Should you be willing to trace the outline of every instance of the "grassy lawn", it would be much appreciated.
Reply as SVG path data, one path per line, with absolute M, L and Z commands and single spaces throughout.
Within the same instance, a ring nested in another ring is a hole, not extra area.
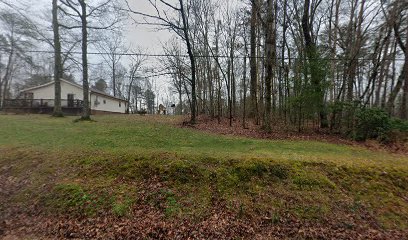
M 164 221 L 187 221 L 196 223 L 212 217 L 215 213 L 225 212 L 241 221 L 260 222 L 275 225 L 285 224 L 290 219 L 307 223 L 337 226 L 344 229 L 377 228 L 382 231 L 403 230 L 408 229 L 408 157 L 379 151 L 375 152 L 363 148 L 312 141 L 271 141 L 214 135 L 175 126 L 179 120 L 171 117 L 111 116 L 94 116 L 95 122 L 73 122 L 74 118 L 68 117 L 59 119 L 37 115 L 22 116 L 0 115 L 0 176 L 8 181 L 6 186 L 9 190 L 0 196 L 0 215 L 13 207 L 37 206 L 43 214 L 76 217 L 92 217 L 106 215 L 121 218 L 134 218 L 140 206 L 147 206 L 157 212 Z

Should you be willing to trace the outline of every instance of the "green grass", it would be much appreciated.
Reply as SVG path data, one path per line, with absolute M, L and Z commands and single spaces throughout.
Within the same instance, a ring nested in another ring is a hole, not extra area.
M 408 157 L 379 151 L 374 152 L 363 148 L 312 141 L 274 141 L 222 136 L 204 133 L 195 130 L 178 128 L 173 124 L 179 121 L 173 117 L 109 116 L 94 116 L 95 122 L 74 122 L 74 118 L 55 118 L 37 115 L 16 116 L 12 115 L 0 115 L 0 167 L 1 174 L 7 174 L 19 179 L 29 179 L 28 183 L 10 196 L 10 201 L 23 205 L 38 204 L 52 214 L 95 215 L 108 212 L 118 217 L 126 217 L 132 214 L 132 208 L 138 205 L 148 205 L 162 212 L 165 217 L 198 220 L 206 217 L 212 208 L 220 205 L 242 217 L 253 217 L 266 216 L 276 223 L 287 214 L 309 221 L 323 221 L 329 217 L 339 221 L 348 214 L 358 215 L 368 212 L 382 227 L 392 229 L 403 229 L 408 227 Z

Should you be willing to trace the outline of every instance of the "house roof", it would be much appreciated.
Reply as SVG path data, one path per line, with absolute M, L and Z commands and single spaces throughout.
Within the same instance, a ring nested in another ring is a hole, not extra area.
M 44 84 L 29 88 L 24 89 L 19 92 L 25 92 L 41 88 L 49 86 L 54 84 L 55 81 L 52 81 Z M 76 83 L 68 81 L 64 79 L 60 79 L 60 81 L 61 81 L 68 84 L 75 86 L 82 89 L 82 86 Z
M 95 88 L 91 88 L 90 90 L 91 94 L 95 94 L 102 95 L 106 97 L 112 98 L 117 100 L 126 101 L 127 103 L 127 100 L 119 97 L 115 97 L 104 92 L 96 89 Z
M 103 95 L 103 96 L 118 100 L 124 101 L 128 101 L 126 100 L 118 97 L 112 96 L 102 91 L 92 88 L 90 88 L 90 94 L 94 94 Z M 38 89 L 52 85 L 56 82 L 55 81 L 51 81 L 51 82 L 37 86 L 21 90 L 20 92 L 24 92 L 31 91 L 37 89 Z M 59 79 L 63 82 L 79 88 L 82 89 L 82 86 L 76 83 L 68 81 L 64 79 Z

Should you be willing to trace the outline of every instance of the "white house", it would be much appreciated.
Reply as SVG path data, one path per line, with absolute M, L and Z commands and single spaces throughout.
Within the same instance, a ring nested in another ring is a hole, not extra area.
M 55 82 L 53 81 L 45 84 L 20 91 L 20 95 L 19 99 L 13 100 L 13 104 L 8 104 L 15 108 L 21 107 L 32 108 L 38 108 L 45 111 L 48 108 L 52 108 L 54 105 L 54 98 L 55 92 L 54 88 Z M 124 99 L 112 96 L 101 91 L 91 88 L 89 92 L 89 97 L 92 114 L 109 113 L 126 113 L 127 106 L 128 102 Z M 63 110 L 72 113 L 79 113 L 73 110 L 74 109 L 80 110 L 82 108 L 83 98 L 83 89 L 81 85 L 62 79 L 61 80 L 61 103 Z

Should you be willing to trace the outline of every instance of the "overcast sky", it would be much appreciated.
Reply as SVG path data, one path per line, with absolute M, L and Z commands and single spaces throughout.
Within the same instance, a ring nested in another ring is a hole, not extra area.
M 135 25 L 133 18 L 138 21 L 142 22 L 143 18 L 132 15 L 132 19 L 129 19 L 124 32 L 127 44 L 134 48 L 141 48 L 144 53 L 151 54 L 159 54 L 163 52 L 162 48 L 162 44 L 169 40 L 173 36 L 169 31 L 165 30 L 158 31 L 156 27 L 141 24 Z M 47 12 L 46 9 L 49 9 L 49 13 L 51 14 L 51 0 L 40 0 L 36 1 L 32 0 L 20 0 L 28 6 L 26 10 L 40 16 L 42 12 Z M 154 14 L 154 10 L 150 5 L 147 0 L 128 0 L 132 9 L 136 11 Z M 159 98 L 167 94 L 163 93 L 167 90 L 168 85 L 166 84 L 168 80 L 166 77 L 159 77 L 154 79 L 156 87 L 155 87 L 158 92 Z M 146 64 L 153 67 L 153 68 L 159 66 L 156 58 L 150 57 Z M 103 61 L 101 58 L 90 55 L 90 64 L 92 65 Z M 122 58 L 125 67 L 129 64 L 126 56 Z M 78 80 L 80 77 L 79 72 L 77 72 Z M 14 2 L 14 0 L 9 0 L 10 2 Z
M 155 53 L 159 53 L 162 51 L 161 47 L 161 43 L 166 41 L 172 36 L 169 32 L 164 30 L 158 31 L 155 27 L 151 26 L 144 25 L 138 24 L 140 25 L 135 25 L 133 19 L 129 19 L 129 25 L 127 28 L 127 32 L 126 36 L 129 43 L 140 46 L 150 52 Z M 149 5 L 148 0 L 128 0 L 132 4 L 131 7 L 133 10 L 142 12 L 153 13 L 153 9 Z M 132 18 L 135 18 L 138 22 L 143 19 L 132 14 Z
M 141 48 L 145 54 L 158 54 L 163 53 L 162 46 L 165 42 L 172 38 L 173 34 L 166 30 L 159 31 L 156 27 L 140 24 L 136 25 L 132 19 L 129 19 L 128 23 L 125 28 L 124 34 L 127 42 L 132 48 Z M 44 13 L 49 13 L 49 19 L 51 19 L 51 10 L 52 0 L 18 0 L 24 3 L 25 9 L 21 10 L 31 16 L 44 16 Z M 130 5 L 133 10 L 150 14 L 156 13 L 147 0 L 128 0 Z M 159 102 L 163 96 L 167 96 L 168 80 L 170 80 L 166 77 L 157 77 L 150 79 L 154 81 L 155 88 L 159 99 Z M 146 65 L 148 65 L 157 71 L 161 70 L 157 58 L 149 57 Z M 91 67 L 103 61 L 102 58 L 91 55 L 89 57 Z M 133 15 L 132 17 L 138 21 L 143 23 L 143 18 Z M 126 67 L 128 63 L 127 57 L 123 57 L 123 65 Z M 80 72 L 76 72 L 77 80 L 80 80 Z M 16 3 L 16 0 L 8 0 L 9 3 Z M 44 50 L 47 48 L 44 44 Z M 176 0 L 168 0 L 171 2 Z
M 133 20 L 129 19 L 128 25 L 125 29 L 125 35 L 128 43 L 135 47 L 138 46 L 150 52 L 154 53 L 158 53 L 162 50 L 161 47 L 161 43 L 166 41 L 173 36 L 169 32 L 164 30 L 158 31 L 155 27 L 143 25 L 135 25 Z M 29 7 L 28 11 L 37 13 L 51 7 L 51 0 L 22 0 L 26 2 Z M 128 0 L 133 10 L 143 12 L 149 13 L 153 13 L 153 9 L 149 5 L 148 0 Z M 142 18 L 132 15 L 136 20 L 141 21 Z M 12 0 L 8 1 L 13 2 Z

